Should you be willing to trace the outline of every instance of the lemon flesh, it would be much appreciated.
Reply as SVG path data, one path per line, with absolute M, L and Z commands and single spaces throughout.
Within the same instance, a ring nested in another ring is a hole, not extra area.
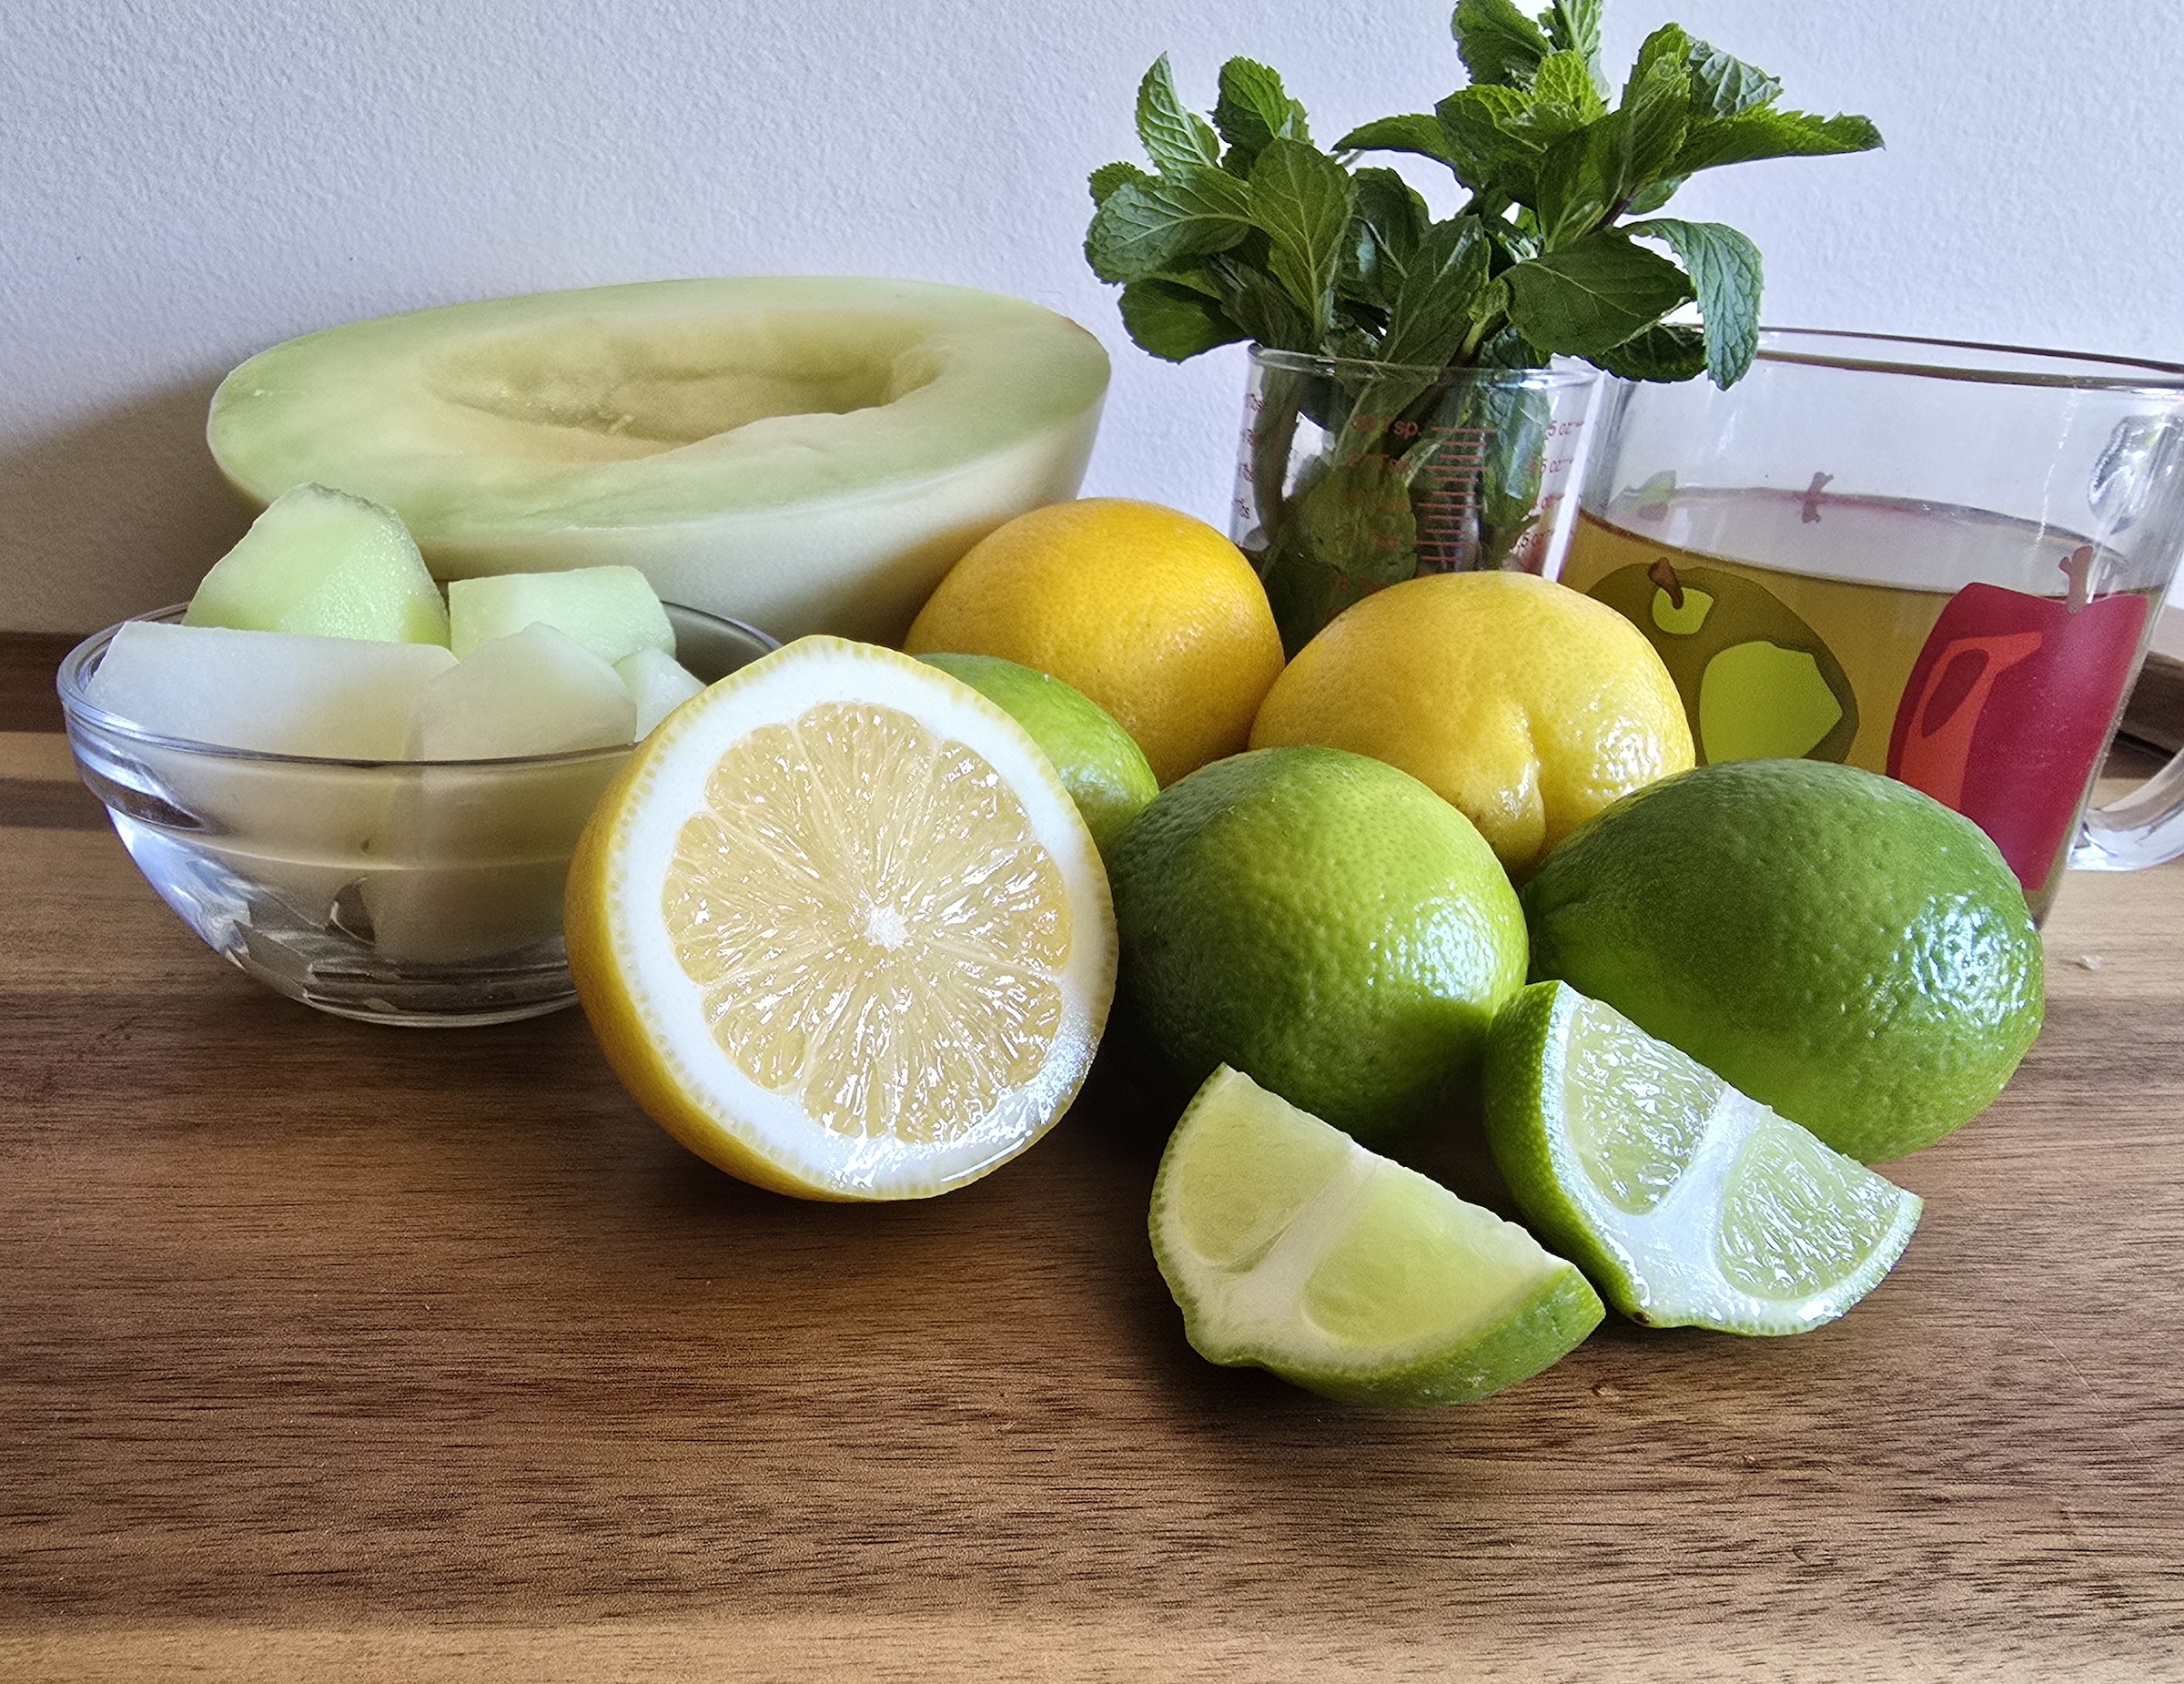
M 1106 880 L 1085 825 L 1042 753 L 1008 715 L 946 675 L 885 649 L 814 636 L 757 662 L 681 707 L 642 747 L 593 815 L 571 868 L 567 925 L 572 976 L 608 1059 L 642 1106 L 686 1145 L 722 1168 L 777 1191 L 843 1200 L 927 1196 L 981 1176 L 1031 1143 L 1065 1111 L 1088 1069 L 1112 997 L 1116 945 Z
M 1607 1300 L 1629 1317 L 1655 1326 L 1691 1325 L 1751 1334 L 1795 1334 L 1838 1317 L 1877 1285 L 1907 1245 L 1923 1202 L 1745 1095 L 1608 1007 L 1556 982 L 1532 985 L 1498 1020 L 1487 1059 L 1487 1134 L 1496 1160 L 1526 1216 L 1584 1269 Z
M 445 579 L 622 563 L 642 569 L 662 598 L 743 619 L 785 639 L 819 630 L 895 642 L 935 584 L 975 540 L 1019 512 L 1074 494 L 1088 459 L 1108 375 L 1107 357 L 1090 333 L 1030 302 L 963 288 L 851 277 L 753 277 L 654 282 L 472 302 L 344 325 L 277 345 L 238 366 L 214 394 L 207 431 L 213 454 L 230 482 L 262 503 L 299 481 L 316 481 L 399 510 L 435 574 Z
M 1175 1129 L 1157 1176 L 1149 1219 L 1152 1246 L 1197 1352 L 1217 1364 L 1259 1366 L 1312 1391 L 1345 1401 L 1395 1405 L 1434 1405 L 1474 1401 L 1534 1375 L 1572 1349 L 1604 1316 L 1600 1301 L 1575 1267 L 1546 1252 L 1522 1229 L 1460 1199 L 1426 1177 L 1361 1148 L 1340 1131 L 1224 1065 L 1204 1084 Z

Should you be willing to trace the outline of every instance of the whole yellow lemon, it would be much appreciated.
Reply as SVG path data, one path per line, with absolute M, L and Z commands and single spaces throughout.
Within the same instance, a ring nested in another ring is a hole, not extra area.
M 1417 776 L 1471 818 L 1511 875 L 1521 879 L 1572 830 L 1623 795 L 1694 765 L 1694 746 L 1680 696 L 1664 665 L 1642 634 L 1613 610 L 1564 587 L 1522 573 L 1466 573 L 1421 576 L 1379 592 L 1345 611 L 1299 653 L 1265 697 L 1250 735 L 1252 748 L 1306 744 L 1347 749 L 1388 762 Z
M 1085 499 L 1036 509 L 999 527 L 968 552 L 944 580 L 913 624 L 905 646 L 913 654 L 948 653 L 998 656 L 1049 675 L 1082 692 L 1115 718 L 1137 743 L 1163 786 L 1208 762 L 1243 750 L 1256 713 L 1283 665 L 1279 638 L 1263 588 L 1244 555 L 1214 528 L 1170 508 L 1127 500 Z

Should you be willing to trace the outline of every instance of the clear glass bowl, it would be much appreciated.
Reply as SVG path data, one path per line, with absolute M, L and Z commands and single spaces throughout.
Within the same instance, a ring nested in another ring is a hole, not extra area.
M 460 1027 L 504 1022 L 552 1011 L 574 1001 L 562 938 L 562 894 L 570 856 L 595 800 L 632 751 L 627 746 L 499 761 L 375 762 L 281 756 L 162 736 L 96 708 L 85 692 L 118 624 L 92 635 L 65 657 L 56 677 L 72 750 L 83 780 L 102 801 L 132 859 L 170 908 L 215 950 L 279 992 L 331 1013 L 386 1024 Z M 714 681 L 778 646 L 767 634 L 743 624 L 669 604 L 681 662 L 703 681 Z M 136 618 L 176 622 L 186 609 L 179 604 Z

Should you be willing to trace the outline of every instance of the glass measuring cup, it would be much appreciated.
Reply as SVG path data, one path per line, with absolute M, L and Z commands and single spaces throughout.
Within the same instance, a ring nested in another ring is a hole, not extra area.
M 1589 404 L 1601 377 L 1590 370 L 1462 370 L 1350 360 L 1252 347 L 1229 534 L 1261 573 L 1289 655 L 1329 621 L 1365 594 L 1420 573 L 1502 568 L 1550 573 L 1573 526 L 1572 483 Z
M 1764 333 L 1753 370 L 1734 388 L 1610 383 L 1561 580 L 1617 608 L 1651 639 L 1680 686 L 1701 762 L 1780 756 L 1841 760 L 1907 781 L 1981 824 L 2017 873 L 2037 918 L 2049 908 L 2066 863 L 2128 869 L 2184 854 L 2184 774 L 2176 763 L 2127 802 L 2088 814 L 2089 794 L 2184 547 L 2184 368 L 1967 343 L 1777 329 Z

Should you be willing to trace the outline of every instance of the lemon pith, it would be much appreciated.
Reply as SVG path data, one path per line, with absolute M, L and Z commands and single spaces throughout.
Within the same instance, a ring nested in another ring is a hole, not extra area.
M 756 664 L 694 701 L 651 742 L 602 803 L 571 868 L 568 928 L 572 974 L 609 1060 L 645 1110 L 701 1156 L 758 1183 L 812 1197 L 917 1197 L 960 1184 L 1013 1156 L 1060 1115 L 1081 1082 L 1105 1020 L 1114 973 L 1112 915 L 1091 838 L 1051 769 L 1014 721 L 953 679 L 886 650 L 814 637 Z

